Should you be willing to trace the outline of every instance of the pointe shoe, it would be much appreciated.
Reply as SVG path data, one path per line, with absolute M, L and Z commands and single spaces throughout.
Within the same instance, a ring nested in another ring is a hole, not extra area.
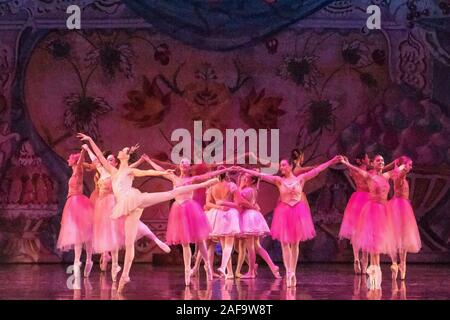
M 106 253 L 107 254 L 102 254 L 100 260 L 100 268 L 102 272 L 103 272 L 107 271 L 108 263 L 111 259 L 111 257 Z
M 255 276 L 256 277 L 258 273 L 258 269 L 259 265 L 257 264 L 255 264 L 254 272 Z
M 291 285 L 292 287 L 296 287 L 297 281 L 296 277 L 296 273 L 294 272 L 292 272 L 291 277 Z
M 390 268 L 391 270 L 392 281 L 393 280 L 397 280 L 398 273 L 399 269 L 399 265 L 398 267 L 397 263 L 393 263 Z
M 292 287 L 291 278 L 292 280 L 291 272 L 287 272 L 286 277 L 286 284 L 287 288 L 288 288 Z
M 112 281 L 115 282 L 117 281 L 117 276 L 121 269 L 122 268 L 118 265 L 113 266 L 115 265 L 113 265 L 111 269 L 111 271 Z
M 186 270 L 185 269 L 184 275 L 185 273 L 185 285 L 188 286 L 190 285 L 191 276 L 192 274 L 191 275 L 192 270 L 190 269 Z
M 256 277 L 255 273 L 251 273 L 249 272 L 241 276 L 242 279 L 254 279 Z
M 406 263 L 401 263 L 399 267 L 400 271 L 400 278 L 401 280 L 405 280 L 406 276 Z
M 361 268 L 361 273 L 363 274 L 367 274 L 368 263 L 367 259 L 366 259 L 363 257 L 360 262 Z
M 367 279 L 367 286 L 369 290 L 375 290 L 376 286 L 376 266 L 375 266 L 372 265 L 367 268 L 368 281 Z
M 90 262 L 86 262 L 84 270 L 84 276 L 85 278 L 89 277 L 90 273 L 92 269 L 93 263 L 91 260 Z
M 171 251 L 170 247 L 167 244 L 156 238 L 155 240 L 154 238 L 154 241 L 160 249 L 166 253 L 170 253 Z
M 205 272 L 206 270 L 207 281 L 212 281 L 214 277 L 214 274 L 211 268 L 206 268 Z
M 75 279 L 80 279 L 81 277 L 81 262 L 74 262 L 73 267 L 73 272 Z
M 221 276 L 221 277 L 225 277 L 225 279 L 227 275 L 225 271 L 225 268 L 219 267 L 217 270 Z
M 355 259 L 354 262 L 354 271 L 356 275 L 361 274 L 361 265 L 359 260 L 357 259 Z
M 382 274 L 381 267 L 379 266 L 377 266 L 375 275 L 375 279 L 376 289 L 380 290 L 381 288 L 382 278 Z
M 275 266 L 273 270 L 271 270 L 273 274 L 276 279 L 280 279 L 281 277 L 280 273 L 279 272 L 279 267 L 277 266 Z
M 235 277 L 238 278 L 238 279 L 243 277 L 243 275 L 239 272 L 240 273 L 235 273 Z
M 119 293 L 122 292 L 126 284 L 130 282 L 131 281 L 130 277 L 126 276 L 121 275 L 123 276 L 120 279 L 117 292 Z

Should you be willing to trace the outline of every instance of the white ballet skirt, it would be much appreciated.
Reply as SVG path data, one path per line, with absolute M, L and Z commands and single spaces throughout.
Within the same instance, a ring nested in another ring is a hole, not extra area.
M 234 236 L 240 234 L 240 229 L 239 212 L 237 209 L 231 208 L 227 211 L 220 210 L 214 208 L 206 212 L 206 213 L 211 229 L 210 237 L 213 238 L 228 236 Z
M 252 209 L 247 209 L 242 212 L 240 216 L 240 237 L 251 236 L 264 236 L 270 234 L 270 230 L 266 221 L 262 213 L 256 210 Z
M 116 204 L 113 209 L 113 214 L 112 212 L 111 218 L 116 219 L 129 214 L 137 209 L 144 210 L 140 207 L 142 203 L 142 196 L 141 192 L 137 189 L 132 187 L 134 177 L 131 173 L 131 169 L 125 169 L 118 172 L 112 177 L 112 185 L 114 194 L 116 198 Z

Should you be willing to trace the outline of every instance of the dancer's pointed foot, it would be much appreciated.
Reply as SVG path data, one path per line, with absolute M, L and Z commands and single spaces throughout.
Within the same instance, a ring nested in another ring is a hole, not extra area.
M 226 280 L 229 280 L 234 279 L 234 275 L 231 271 L 230 273 L 227 273 L 225 277 Z
M 166 253 L 170 253 L 171 251 L 170 247 L 165 243 L 159 239 L 157 238 L 155 238 L 154 241 L 159 248 Z
M 297 281 L 296 277 L 296 273 L 294 272 L 292 272 L 291 277 L 291 285 L 292 287 L 296 287 Z
M 391 274 L 392 280 L 397 280 L 397 279 L 399 268 L 397 264 L 398 263 L 393 263 L 390 268 L 391 270 Z
M 367 273 L 368 277 L 367 286 L 369 290 L 375 290 L 376 286 L 376 266 L 372 265 L 367 268 Z
M 84 276 L 85 278 L 89 277 L 90 273 L 92 269 L 93 263 L 92 261 L 87 261 L 89 262 L 86 262 L 84 270 Z
M 111 271 L 112 281 L 115 282 L 117 281 L 117 276 L 121 269 L 122 268 L 118 265 L 113 265 L 111 269 Z
M 214 276 L 214 275 L 213 271 L 211 267 L 207 267 L 209 268 L 205 268 L 206 273 L 207 277 L 207 281 L 212 281 Z
M 241 276 L 242 279 L 254 279 L 256 277 L 255 272 L 252 273 L 250 272 L 247 273 Z
M 405 280 L 406 276 L 406 263 L 401 263 L 399 267 L 400 273 L 400 278 L 401 280 Z
M 241 279 L 243 275 L 239 272 L 236 272 L 235 275 L 235 277 L 239 279 L 240 277 Z
M 292 287 L 291 280 L 292 279 L 291 274 L 292 274 L 291 272 L 287 272 L 285 277 L 286 283 L 287 288 L 288 288 Z
M 279 268 L 280 267 L 276 266 L 272 269 L 274 270 L 271 270 L 273 274 L 276 279 L 281 279 L 281 276 L 279 272 Z
M 357 259 L 355 259 L 354 262 L 354 270 L 355 274 L 361 274 L 361 265 L 359 260 Z
M 118 288 L 117 292 L 119 293 L 122 292 L 126 284 L 130 282 L 131 281 L 130 277 L 122 275 L 120 279 Z
M 103 253 L 102 255 L 101 253 L 100 264 L 100 268 L 102 272 L 103 272 L 107 271 L 108 263 L 111 259 L 110 255 L 107 253 Z
M 222 276 L 220 277 L 225 277 L 226 279 L 227 273 L 226 275 L 225 269 L 224 267 L 220 267 L 217 269 L 218 273 Z
M 190 285 L 191 275 L 192 270 L 190 269 L 185 269 L 185 285 L 188 286 Z
M 258 273 L 258 269 L 259 265 L 255 263 L 254 272 L 254 273 L 256 277 Z

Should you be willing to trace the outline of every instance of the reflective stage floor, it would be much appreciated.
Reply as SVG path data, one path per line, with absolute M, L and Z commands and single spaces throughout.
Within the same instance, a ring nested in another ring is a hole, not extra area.
M 185 287 L 183 266 L 155 266 L 135 263 L 131 271 L 131 281 L 120 294 L 110 278 L 110 273 L 100 273 L 98 265 L 94 265 L 90 278 L 81 280 L 81 289 L 69 289 L 73 282 L 71 272 L 66 273 L 67 265 L 52 264 L 30 265 L 22 264 L 9 265 L 0 263 L 0 299 L 45 299 L 49 300 L 72 299 L 99 299 L 103 300 L 116 299 L 173 299 L 177 300 L 190 299 L 234 300 L 241 299 L 259 300 L 272 299 L 311 299 L 315 300 L 324 299 L 355 300 L 378 299 L 394 300 L 409 299 L 429 299 L 450 300 L 450 265 L 436 265 L 412 264 L 408 266 L 407 280 L 392 282 L 389 265 L 382 265 L 383 275 L 382 291 L 367 291 L 365 276 L 354 276 L 352 264 L 300 264 L 297 270 L 297 288 L 287 290 L 283 279 L 274 279 L 268 268 L 260 266 L 257 279 L 247 280 L 233 280 L 215 279 L 211 283 L 206 282 L 204 271 L 200 275 L 200 279 L 194 278 L 190 287 Z

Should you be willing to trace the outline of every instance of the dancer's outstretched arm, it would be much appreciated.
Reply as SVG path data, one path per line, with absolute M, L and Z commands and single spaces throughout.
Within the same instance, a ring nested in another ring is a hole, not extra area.
M 366 179 L 371 175 L 367 171 L 360 168 L 351 164 L 350 163 L 347 158 L 343 158 L 341 161 L 341 163 L 342 163 L 347 166 L 347 167 L 363 177 L 365 179 Z
M 204 174 L 191 177 L 189 180 L 190 183 L 199 183 L 210 179 L 222 174 L 223 173 L 231 171 L 232 168 L 230 167 L 228 168 L 226 168 L 209 172 Z
M 153 170 L 152 169 L 144 170 L 137 169 L 133 168 L 135 169 L 131 169 L 132 174 L 136 177 L 144 177 L 148 176 L 159 177 L 163 177 L 172 174 L 172 170 L 167 170 L 163 171 Z
M 329 167 L 330 165 L 335 164 L 339 162 L 343 159 L 341 156 L 336 156 L 326 162 L 319 165 L 314 168 L 306 173 L 300 175 L 297 177 L 305 179 L 305 181 L 307 181 L 315 177 L 320 173 Z
M 79 138 L 83 141 L 84 141 L 88 142 L 92 149 L 95 155 L 102 165 L 110 174 L 118 170 L 108 162 L 99 148 L 90 136 L 80 133 L 78 133 L 77 136 Z
M 163 171 L 168 172 L 168 174 L 161 176 L 161 177 L 170 181 L 174 184 L 175 184 L 176 176 L 172 170 L 173 169 L 167 170 L 165 169 L 158 164 L 156 163 L 146 155 L 143 156 L 144 161 L 145 161 L 151 165 L 155 170 L 159 171 Z
M 232 167 L 232 170 L 234 170 L 247 173 L 251 175 L 259 177 L 264 181 L 272 184 L 277 185 L 282 182 L 282 178 L 278 176 L 266 174 L 253 170 L 248 169 L 240 167 Z

